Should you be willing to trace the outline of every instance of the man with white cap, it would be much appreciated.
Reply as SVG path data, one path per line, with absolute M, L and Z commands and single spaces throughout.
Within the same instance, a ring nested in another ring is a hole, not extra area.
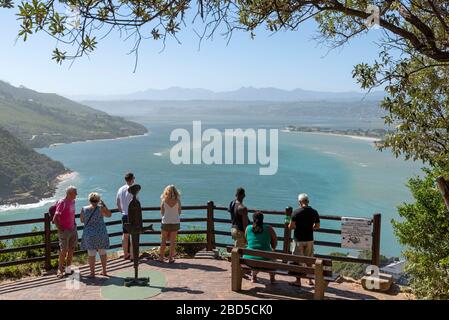
M 299 206 L 292 214 L 291 220 L 289 224 L 289 229 L 294 231 L 294 248 L 291 252 L 295 255 L 306 256 L 313 256 L 314 252 L 314 241 L 313 234 L 315 230 L 320 228 L 320 220 L 318 212 L 316 210 L 309 206 L 309 198 L 307 194 L 303 193 L 298 195 L 298 200 Z M 290 284 L 301 287 L 301 278 L 297 276 L 297 281 Z M 313 281 L 309 278 L 309 285 L 313 285 Z

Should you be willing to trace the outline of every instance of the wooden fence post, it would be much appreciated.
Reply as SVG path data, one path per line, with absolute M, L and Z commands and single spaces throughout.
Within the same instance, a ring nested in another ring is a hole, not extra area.
M 207 204 L 207 251 L 211 251 L 216 248 L 215 247 L 215 240 L 214 219 L 214 202 L 210 200 Z
M 45 251 L 45 270 L 48 270 L 47 271 L 51 269 L 51 226 L 50 215 L 47 211 L 44 216 L 45 219 L 44 224 L 44 229 L 45 235 L 44 233 Z
M 291 232 L 288 227 L 289 223 L 290 222 L 284 221 L 284 235 L 283 252 L 285 253 L 289 253 L 290 251 L 291 236 Z M 292 207 L 286 207 L 285 212 L 287 218 L 288 216 L 288 221 L 290 221 L 292 213 Z
M 376 213 L 373 217 L 373 228 L 372 249 L 372 265 L 380 266 L 380 250 L 381 228 L 381 215 L 380 213 Z

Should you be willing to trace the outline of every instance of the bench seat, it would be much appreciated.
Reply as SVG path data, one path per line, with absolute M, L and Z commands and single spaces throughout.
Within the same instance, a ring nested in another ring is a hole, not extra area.
M 315 280 L 315 285 L 314 299 L 319 300 L 324 299 L 325 291 L 329 282 L 334 282 L 337 278 L 332 272 L 332 260 L 328 259 L 323 259 L 312 257 L 299 256 L 290 254 L 238 248 L 234 248 L 231 253 L 232 275 L 232 280 L 231 287 L 233 291 L 241 291 L 243 274 L 251 270 L 277 274 L 287 276 L 306 278 Z M 255 256 L 265 258 L 270 260 L 243 259 L 243 255 Z

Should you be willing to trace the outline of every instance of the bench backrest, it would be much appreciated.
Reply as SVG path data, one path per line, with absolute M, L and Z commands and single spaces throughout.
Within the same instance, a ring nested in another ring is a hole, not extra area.
M 279 270 L 287 271 L 294 274 L 298 273 L 301 274 L 314 274 L 317 268 L 323 269 L 323 277 L 332 277 L 332 260 L 328 259 L 322 259 L 313 257 L 301 256 L 290 254 L 249 249 L 235 248 L 240 257 L 240 263 L 249 267 L 258 269 Z M 243 258 L 243 255 L 247 255 L 271 259 L 269 260 L 260 260 Z

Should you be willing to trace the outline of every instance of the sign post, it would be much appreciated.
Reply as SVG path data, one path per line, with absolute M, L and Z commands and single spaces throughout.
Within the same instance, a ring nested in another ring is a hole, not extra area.
M 341 247 L 345 248 L 363 250 L 371 250 L 373 237 L 372 236 L 372 220 L 364 218 L 342 217 L 341 224 Z

